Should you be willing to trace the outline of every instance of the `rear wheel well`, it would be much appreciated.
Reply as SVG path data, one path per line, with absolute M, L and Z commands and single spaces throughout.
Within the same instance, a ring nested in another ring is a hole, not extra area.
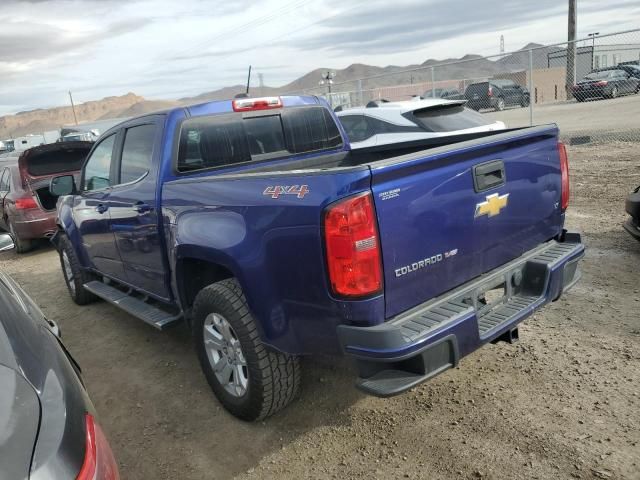
M 190 311 L 196 296 L 204 287 L 225 279 L 234 277 L 233 273 L 225 267 L 215 263 L 193 258 L 185 258 L 180 261 L 176 270 L 177 276 L 177 281 L 182 307 L 185 312 Z

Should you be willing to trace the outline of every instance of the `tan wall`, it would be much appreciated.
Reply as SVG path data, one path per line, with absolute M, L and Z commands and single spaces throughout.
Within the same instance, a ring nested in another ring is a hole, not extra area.
M 531 101 L 538 104 L 543 103 L 550 103 L 564 101 L 567 99 L 565 88 L 566 69 L 563 67 L 554 67 L 546 69 L 537 69 L 533 71 L 533 88 L 531 92 Z M 501 79 L 510 79 L 522 86 L 528 88 L 529 76 L 529 71 L 519 71 L 521 72 L 508 73 L 496 75 L 492 78 Z

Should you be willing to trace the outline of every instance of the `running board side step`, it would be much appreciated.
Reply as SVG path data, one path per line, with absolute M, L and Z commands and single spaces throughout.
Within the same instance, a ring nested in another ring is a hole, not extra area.
M 168 312 L 130 295 L 120 290 L 100 281 L 92 281 L 84 284 L 84 288 L 95 295 L 120 308 L 130 314 L 140 319 L 159 330 L 163 330 L 181 321 L 183 316 L 180 314 L 174 315 Z

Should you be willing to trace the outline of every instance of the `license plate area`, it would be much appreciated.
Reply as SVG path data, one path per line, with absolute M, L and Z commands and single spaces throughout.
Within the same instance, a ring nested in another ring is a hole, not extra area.
M 478 306 L 477 311 L 479 315 L 481 315 L 489 311 L 498 305 L 504 303 L 508 300 L 508 294 L 505 281 L 502 281 L 501 283 L 492 287 L 487 287 L 486 290 L 478 292 L 476 300 Z
M 509 302 L 511 298 L 519 294 L 522 290 L 522 281 L 524 274 L 524 268 L 520 267 L 511 271 L 506 272 L 502 275 L 479 284 L 476 288 L 469 292 L 465 296 L 462 300 L 462 302 L 473 307 L 478 317 L 481 317 L 489 313 L 493 310 Z

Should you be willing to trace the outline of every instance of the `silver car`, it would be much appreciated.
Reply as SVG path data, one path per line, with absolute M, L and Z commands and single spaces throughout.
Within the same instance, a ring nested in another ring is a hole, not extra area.
M 336 112 L 350 140 L 352 149 L 385 145 L 462 134 L 505 129 L 505 124 L 500 121 L 492 121 L 480 113 L 465 107 L 465 101 L 438 99 L 419 99 L 397 102 L 371 102 L 365 107 L 352 108 Z

